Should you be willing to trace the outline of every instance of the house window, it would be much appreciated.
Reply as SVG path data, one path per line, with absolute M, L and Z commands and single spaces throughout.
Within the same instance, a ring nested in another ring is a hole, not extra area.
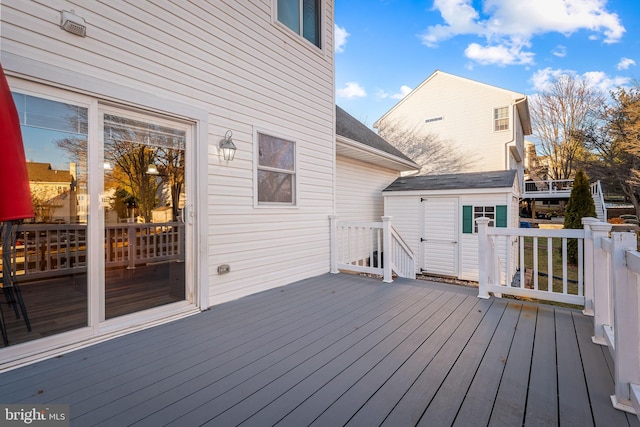
M 497 205 L 495 206 L 463 206 L 463 213 L 462 217 L 463 221 L 463 233 L 467 234 L 476 233 L 478 232 L 478 226 L 475 220 L 478 218 L 485 217 L 490 219 L 489 224 L 490 227 L 507 227 L 507 205 Z
M 320 0 L 277 0 L 277 19 L 293 31 L 300 35 L 318 47 L 320 47 Z
M 494 131 L 500 131 L 509 129 L 509 107 L 500 107 L 494 109 Z
M 258 204 L 282 204 L 295 205 L 296 168 L 295 143 L 284 139 L 268 135 L 258 132 L 257 193 Z

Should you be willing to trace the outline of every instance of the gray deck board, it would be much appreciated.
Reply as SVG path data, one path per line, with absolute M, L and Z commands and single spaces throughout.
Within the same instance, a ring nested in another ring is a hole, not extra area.
M 564 424 L 588 427 L 593 425 L 593 419 L 579 351 L 575 329 L 571 313 L 567 311 L 556 311 L 556 317 L 557 365 L 559 417 Z
M 472 425 L 487 425 L 490 419 L 493 407 L 513 341 L 520 315 L 521 304 L 509 303 L 496 329 L 493 337 L 489 340 L 489 344 L 470 386 L 465 396 L 456 396 L 460 399 L 464 399 L 461 403 L 460 409 L 456 415 L 454 425 L 462 427 Z
M 525 425 L 558 425 L 558 402 L 556 361 L 555 312 L 551 307 L 540 306 L 538 310 L 531 365 L 529 387 L 525 417 Z
M 372 278 L 347 275 L 324 275 L 216 306 L 209 311 L 82 349 L 56 358 L 0 374 L 0 403 L 69 403 L 72 425 L 137 426 L 177 425 L 250 426 L 348 426 L 553 425 L 638 426 L 638 418 L 614 409 L 609 399 L 614 390 L 608 350 L 591 342 L 592 320 L 573 310 L 506 299 L 478 299 L 474 288 L 403 279 L 387 284 Z
M 537 307 L 526 304 L 522 306 L 509 353 L 506 359 L 505 368 L 501 377 L 497 395 L 494 403 L 488 425 L 493 426 L 518 426 L 523 424 L 525 411 L 533 345 L 536 322 Z

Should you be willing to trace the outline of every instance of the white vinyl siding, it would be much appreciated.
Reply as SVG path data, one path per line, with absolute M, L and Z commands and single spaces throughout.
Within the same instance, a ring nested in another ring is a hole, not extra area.
M 340 220 L 379 221 L 384 214 L 384 208 L 382 190 L 398 177 L 398 172 L 338 155 L 336 167 L 336 213 Z
M 116 8 L 111 3 L 87 2 L 74 9 L 87 23 L 87 38 L 79 38 L 59 28 L 61 3 L 14 0 L 2 0 L 0 17 L 3 67 L 7 73 L 49 82 L 53 86 L 70 87 L 87 94 L 116 103 L 169 112 L 178 117 L 195 121 L 197 126 L 198 196 L 194 220 L 199 223 L 198 247 L 200 280 L 207 288 L 205 299 L 212 305 L 329 271 L 328 215 L 333 213 L 334 147 L 333 2 L 323 0 L 321 9 L 325 51 L 289 43 L 292 38 L 272 23 L 273 0 L 238 2 L 203 1 L 199 2 L 161 3 L 119 2 Z M 253 131 L 254 127 L 276 130 L 295 139 L 298 153 L 298 209 L 254 209 Z M 228 130 L 232 130 L 237 151 L 233 162 L 224 162 L 217 146 Z M 217 275 L 219 264 L 230 264 L 230 273 Z M 199 111 L 206 111 L 204 116 L 193 117 Z

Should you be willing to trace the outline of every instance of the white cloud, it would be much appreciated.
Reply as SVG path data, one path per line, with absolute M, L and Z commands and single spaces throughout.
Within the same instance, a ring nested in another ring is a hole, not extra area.
M 376 92 L 376 98 L 381 100 L 386 99 L 389 97 L 389 93 L 381 89 L 378 89 Z
M 577 31 L 587 30 L 597 34 L 590 34 L 590 38 L 604 37 L 604 43 L 616 43 L 626 31 L 617 14 L 606 11 L 606 0 L 542 0 L 536 1 L 484 0 L 481 19 L 480 11 L 474 8 L 472 0 L 434 0 L 434 9 L 439 11 L 445 24 L 430 26 L 421 37 L 423 44 L 432 47 L 437 46 L 439 42 L 460 35 L 475 35 L 486 39 L 486 44 L 483 48 L 477 42 L 467 48 L 473 59 L 485 64 L 494 63 L 503 65 L 510 64 L 533 63 L 533 53 L 524 50 L 530 46 L 530 40 L 536 35 L 555 32 L 568 36 Z
M 396 99 L 401 99 L 403 98 L 413 90 L 408 86 L 406 85 L 402 85 L 400 88 L 400 92 L 396 93 L 391 95 L 391 98 Z
M 492 64 L 503 66 L 517 64 L 534 64 L 534 53 L 523 51 L 524 45 L 514 45 L 510 46 L 506 45 L 486 46 L 483 47 L 476 43 L 471 43 L 465 50 L 465 56 L 470 59 L 475 61 L 483 65 Z
M 340 53 L 344 51 L 344 48 L 347 42 L 347 38 L 351 35 L 349 34 L 344 27 L 340 27 L 336 24 L 334 24 L 335 45 L 334 52 Z
M 360 86 L 357 82 L 347 82 L 343 88 L 337 90 L 337 96 L 342 98 L 353 99 L 351 98 L 366 97 L 366 92 L 364 88 Z
M 404 98 L 408 94 L 413 90 L 408 85 L 402 85 L 399 92 L 391 94 L 379 88 L 376 92 L 376 99 L 383 100 L 388 98 L 397 99 L 399 100 Z
M 607 94 L 618 87 L 627 85 L 631 80 L 630 78 L 617 76 L 611 77 L 602 71 L 588 71 L 579 76 L 585 80 L 590 87 L 599 89 L 603 94 Z M 552 82 L 562 75 L 566 74 L 578 76 L 576 72 L 572 70 L 558 69 L 553 69 L 547 66 L 547 68 L 536 71 L 530 80 L 536 92 L 541 92 L 549 90 Z
M 624 57 L 623 56 L 617 65 L 617 69 L 620 70 L 626 70 L 631 66 L 635 66 L 636 62 L 632 59 Z
M 552 52 L 553 55 L 558 57 L 563 58 L 566 56 L 567 52 L 567 50 L 565 46 L 563 45 L 558 45 Z

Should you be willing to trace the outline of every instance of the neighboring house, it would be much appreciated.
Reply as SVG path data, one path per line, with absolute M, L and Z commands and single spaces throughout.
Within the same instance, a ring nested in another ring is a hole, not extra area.
M 77 202 L 75 168 L 73 163 L 70 164 L 70 170 L 59 170 L 53 169 L 50 163 L 27 162 L 27 169 L 32 200 L 34 205 L 35 215 L 35 222 L 46 222 L 59 221 L 70 222 L 72 217 L 74 222 L 78 213 Z
M 507 170 L 516 169 L 521 185 L 523 180 L 525 152 L 524 137 L 532 133 L 527 97 L 522 94 L 450 74 L 437 70 L 373 124 L 385 138 L 385 129 L 398 128 L 422 134 L 436 134 L 443 143 L 450 144 L 452 150 L 468 155 L 472 160 L 472 165 L 465 172 Z
M 478 246 L 476 218 L 487 217 L 491 219 L 489 226 L 518 228 L 519 216 L 518 208 L 520 189 L 515 170 L 407 177 L 398 178 L 383 191 L 385 206 L 385 215 L 393 216 L 393 222 L 417 258 L 416 273 L 453 277 L 463 280 L 478 281 Z M 510 273 L 514 275 L 517 264 L 517 251 L 510 259 L 511 269 Z M 500 240 L 498 249 L 502 259 L 506 259 L 505 242 Z
M 77 204 L 87 211 L 66 228 L 78 236 L 63 247 L 74 260 L 21 266 L 21 287 L 31 289 L 30 298 L 46 299 L 53 288 L 30 283 L 26 268 L 37 269 L 36 275 L 55 282 L 65 294 L 56 310 L 66 314 L 56 324 L 36 322 L 34 332 L 9 330 L 10 347 L 0 349 L 0 368 L 194 313 L 221 303 L 330 271 L 330 215 L 366 221 L 379 220 L 384 211 L 381 191 L 402 172 L 418 170 L 418 165 L 334 104 L 333 0 L 317 1 L 305 9 L 304 30 L 298 27 L 300 15 L 287 13 L 303 3 L 299 0 L 194 3 L 153 5 L 87 3 L 80 6 L 65 1 L 49 4 L 8 0 L 0 4 L 0 57 L 18 109 L 26 148 L 44 155 L 51 149 L 58 163 L 74 157 L 78 176 Z M 49 252 L 37 254 L 38 260 L 57 257 L 54 224 L 36 230 L 39 241 L 49 242 Z M 114 205 L 149 211 L 149 221 L 122 222 Z M 161 183 L 171 187 L 171 204 L 179 201 L 178 219 L 157 192 Z M 224 159 L 222 147 L 236 147 L 234 159 Z M 136 299 L 115 298 L 123 292 L 136 293 Z M 146 288 L 159 292 L 152 298 L 145 297 Z M 119 288 L 127 278 L 135 278 L 135 283 Z M 70 184 L 68 171 L 61 185 Z M 14 342 L 17 335 L 27 342 Z

